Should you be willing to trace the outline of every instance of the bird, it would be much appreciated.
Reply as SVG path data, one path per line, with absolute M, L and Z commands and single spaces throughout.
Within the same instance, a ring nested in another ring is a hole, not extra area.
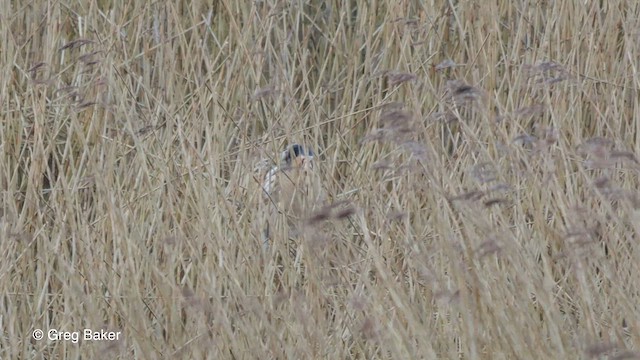
M 263 235 L 263 246 L 267 249 L 271 238 L 270 225 L 280 213 L 285 215 L 289 226 L 296 230 L 301 220 L 313 210 L 316 204 L 320 203 L 322 199 L 322 193 L 315 163 L 315 155 L 312 149 L 303 146 L 299 144 L 294 144 L 287 147 L 280 155 L 280 163 L 272 167 L 266 174 L 262 184 L 263 198 L 267 206 L 268 219 Z

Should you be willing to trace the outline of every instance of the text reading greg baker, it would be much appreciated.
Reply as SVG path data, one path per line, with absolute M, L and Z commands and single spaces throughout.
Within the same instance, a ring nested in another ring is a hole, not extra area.
M 49 329 L 46 334 L 48 341 L 69 341 L 73 343 L 78 343 L 81 338 L 84 341 L 115 341 L 120 340 L 121 335 L 121 331 L 112 331 L 100 330 L 84 329 L 81 331 L 64 331 L 56 329 Z M 34 340 L 41 340 L 44 336 L 44 332 L 37 328 L 33 333 Z

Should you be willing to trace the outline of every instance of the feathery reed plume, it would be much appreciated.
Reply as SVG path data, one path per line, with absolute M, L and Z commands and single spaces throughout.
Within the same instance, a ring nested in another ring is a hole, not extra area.
M 403 83 L 415 80 L 418 77 L 415 75 L 410 73 L 396 72 L 392 72 L 388 74 L 387 73 L 387 78 L 389 86 L 393 87 Z

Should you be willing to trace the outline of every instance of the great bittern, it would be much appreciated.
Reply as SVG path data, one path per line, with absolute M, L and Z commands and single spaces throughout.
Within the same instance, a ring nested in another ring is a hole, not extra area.
M 269 213 L 269 220 L 263 235 L 264 246 L 268 248 L 268 242 L 273 235 L 270 231 L 270 223 L 274 221 L 278 214 L 286 215 L 288 225 L 295 229 L 301 219 L 308 215 L 315 205 L 321 201 L 321 193 L 320 184 L 314 166 L 314 152 L 298 144 L 290 145 L 280 156 L 280 166 L 275 166 L 266 174 L 262 186 L 263 193 Z

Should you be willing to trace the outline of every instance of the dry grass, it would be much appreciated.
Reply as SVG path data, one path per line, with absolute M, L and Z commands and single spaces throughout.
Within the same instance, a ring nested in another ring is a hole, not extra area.
M 529 359 L 640 358 L 640 197 L 638 193 L 640 94 L 640 4 L 632 1 L 424 1 L 295 1 L 195 1 L 188 5 L 145 1 L 37 1 L 4 1 L 0 7 L 0 170 L 0 250 L 6 259 L 0 263 L 0 357 L 8 359 L 53 358 L 370 359 L 374 358 Z M 287 241 L 287 227 L 277 227 L 275 246 L 263 252 L 259 234 L 264 218 L 257 181 L 264 175 L 264 160 L 271 161 L 287 143 L 304 141 L 317 151 L 328 203 L 307 221 L 303 232 Z M 33 329 L 79 331 L 85 328 L 122 331 L 120 341 L 35 341 Z

